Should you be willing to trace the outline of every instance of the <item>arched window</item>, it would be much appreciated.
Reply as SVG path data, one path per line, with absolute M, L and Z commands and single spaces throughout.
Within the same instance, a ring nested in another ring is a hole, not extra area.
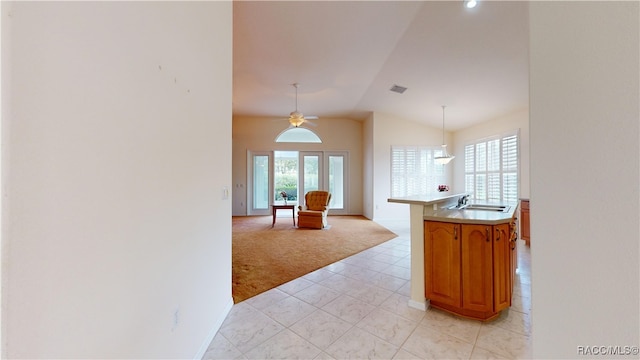
M 293 127 L 286 130 L 279 134 L 275 141 L 275 142 L 280 143 L 322 143 L 321 139 L 312 131 L 308 129 L 300 127 Z

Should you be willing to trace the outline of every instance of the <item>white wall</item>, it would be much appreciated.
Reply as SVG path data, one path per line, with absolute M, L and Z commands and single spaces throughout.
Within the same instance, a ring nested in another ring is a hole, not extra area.
M 397 219 L 409 217 L 409 208 L 406 204 L 390 203 L 386 200 L 390 197 L 391 185 L 390 181 L 391 171 L 390 167 L 391 145 L 441 146 L 442 142 L 442 129 L 437 129 L 415 122 L 382 113 L 373 113 L 373 197 L 372 201 L 374 214 L 374 219 Z M 451 163 L 445 166 L 447 180 L 446 184 L 452 184 L 453 175 Z M 446 133 L 445 140 L 448 146 L 452 146 L 452 134 Z M 459 161 L 458 157 L 451 162 Z
M 286 115 L 280 118 L 234 116 L 233 121 L 233 197 L 233 216 L 240 216 L 247 215 L 247 151 L 293 150 L 298 151 L 347 151 L 349 155 L 348 184 L 349 195 L 346 212 L 350 214 L 363 215 L 363 154 L 363 126 L 361 121 L 343 118 L 322 118 L 314 121 L 315 126 L 310 129 L 321 138 L 322 144 L 311 143 L 307 144 L 293 143 L 275 143 L 276 137 L 289 126 Z
M 369 219 L 374 219 L 374 208 L 373 204 L 374 194 L 374 143 L 373 139 L 374 133 L 374 116 L 372 112 L 363 123 L 363 201 L 364 199 L 363 207 L 363 215 Z
M 2 104 L 13 111 L 3 114 L 3 238 L 3 296 L 4 356 L 11 358 L 191 358 L 200 356 L 231 306 L 231 203 L 222 199 L 222 188 L 231 184 L 231 143 L 232 13 L 231 2 L 140 2 L 15 2 L 2 21 L 10 23 L 11 42 L 2 44 L 2 61 L 11 63 L 11 78 L 2 77 Z
M 7 322 L 6 317 L 7 293 L 5 290 L 7 286 L 8 250 L 7 252 L 8 242 L 8 233 L 4 215 L 8 213 L 8 197 L 4 196 L 7 192 L 7 172 L 5 169 L 6 159 L 8 159 L 8 150 L 6 137 L 7 133 L 5 129 L 5 120 L 0 125 L 0 142 L 1 146 L 0 161 L 0 192 L 4 195 L 0 199 L 0 244 L 0 277 L 1 281 L 0 290 L 0 358 L 6 359 L 6 336 Z M 5 85 L 11 83 L 11 70 L 10 61 L 4 57 L 5 49 L 11 49 L 11 28 L 9 18 L 12 3 L 8 2 L 0 2 L 0 18 L 2 53 L 4 55 L 0 58 L 1 68 L 0 79 L 2 82 L 0 89 L 0 96 L 2 100 L 1 113 L 2 119 L 8 119 L 12 113 L 11 100 L 11 95 Z
M 472 141 L 516 130 L 520 131 L 520 153 L 519 196 L 522 198 L 530 198 L 530 173 L 529 136 L 529 113 L 528 109 L 523 109 L 458 131 L 453 134 L 454 143 L 453 152 L 456 157 L 453 161 L 454 183 L 454 188 L 456 192 L 464 192 L 465 188 L 464 177 L 464 148 L 466 144 Z
M 640 11 L 638 2 L 530 2 L 530 71 L 531 197 L 536 200 L 531 205 L 532 304 L 533 358 L 579 358 L 578 346 L 640 346 L 639 205 L 640 152 L 639 132 L 640 114 L 639 27 Z M 611 354 L 602 358 L 621 357 Z

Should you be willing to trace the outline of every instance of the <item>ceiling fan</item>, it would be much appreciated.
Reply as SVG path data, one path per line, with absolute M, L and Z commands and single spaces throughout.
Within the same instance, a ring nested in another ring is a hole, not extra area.
M 300 127 L 304 122 L 310 125 L 315 126 L 315 124 L 307 120 L 315 120 L 319 118 L 316 116 L 309 116 L 305 117 L 302 113 L 298 111 L 298 91 L 299 83 L 294 83 L 291 85 L 295 87 L 296 95 L 295 111 L 291 112 L 288 120 L 292 127 Z

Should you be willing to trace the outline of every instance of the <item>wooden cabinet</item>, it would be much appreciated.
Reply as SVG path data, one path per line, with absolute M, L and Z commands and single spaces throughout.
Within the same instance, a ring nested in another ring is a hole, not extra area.
M 429 299 L 432 306 L 467 317 L 483 320 L 487 320 L 497 316 L 500 311 L 510 306 L 513 286 L 513 270 L 512 229 L 515 225 L 509 223 L 496 225 L 461 224 L 431 221 L 424 221 L 425 245 L 425 296 Z
M 530 226 L 529 199 L 522 199 L 520 205 L 521 238 L 525 241 L 526 245 L 530 245 Z
M 426 297 L 436 302 L 455 307 L 461 307 L 461 289 L 460 285 L 461 277 L 461 266 L 460 225 L 458 224 L 439 222 L 425 222 L 425 236 L 428 240 L 425 243 L 425 277 L 431 280 L 426 282 Z
M 494 292 L 494 310 L 497 312 L 511 306 L 511 297 L 513 286 L 512 282 L 511 237 L 510 224 L 501 224 L 493 227 L 493 254 Z
M 464 224 L 462 227 L 462 278 L 463 308 L 469 310 L 481 312 L 491 312 L 493 308 L 493 264 L 491 226 L 483 225 L 476 225 Z

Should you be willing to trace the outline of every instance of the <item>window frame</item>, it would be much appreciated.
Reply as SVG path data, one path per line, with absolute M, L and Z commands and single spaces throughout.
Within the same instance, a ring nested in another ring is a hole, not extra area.
M 482 138 L 466 141 L 464 147 L 464 180 L 465 192 L 469 193 L 472 200 L 481 201 L 517 202 L 520 194 L 520 129 L 514 130 Z M 490 152 L 497 150 L 498 158 L 489 159 Z M 484 148 L 484 156 L 478 156 L 478 148 Z M 505 154 L 505 146 L 512 148 L 509 152 Z M 497 149 L 490 145 L 498 145 Z M 479 193 L 480 187 L 485 188 Z

